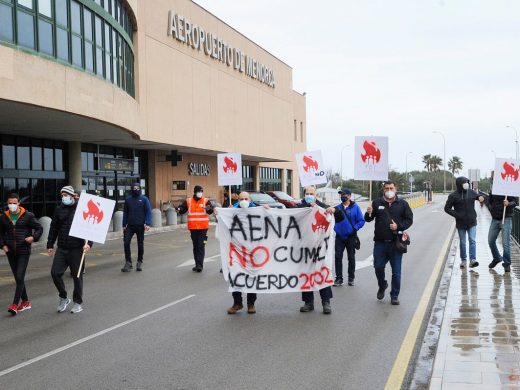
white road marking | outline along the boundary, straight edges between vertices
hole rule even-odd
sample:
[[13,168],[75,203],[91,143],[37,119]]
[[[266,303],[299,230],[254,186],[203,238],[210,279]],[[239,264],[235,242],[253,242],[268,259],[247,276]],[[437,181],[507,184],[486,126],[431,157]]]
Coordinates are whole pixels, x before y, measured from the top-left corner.
[[[194,264],[194,259],[190,259],[182,263],[175,268],[179,268],[182,267],[193,266]],[[220,254],[216,254],[218,255],[211,256],[204,259],[204,263],[210,262],[217,261],[217,258],[220,258]]]
[[11,367],[0,372],[0,377],[4,376],[10,373],[47,358],[74,347],[98,337],[106,334],[112,331],[127,325],[144,318],[192,298],[196,296],[192,294],[178,300],[165,305],[118,324],[96,333],[78,340],[69,344],[51,351],[19,364]]
[[356,270],[362,269],[373,265],[373,255],[371,255],[362,261],[356,261]]

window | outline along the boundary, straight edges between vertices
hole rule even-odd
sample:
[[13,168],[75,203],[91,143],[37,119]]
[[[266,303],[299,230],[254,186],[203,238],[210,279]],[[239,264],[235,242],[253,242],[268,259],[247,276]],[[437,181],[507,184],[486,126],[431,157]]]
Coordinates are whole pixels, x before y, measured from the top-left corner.
[[39,0],[38,3],[39,13],[42,15],[52,18],[52,9],[51,0]]
[[[15,150],[14,141],[10,141],[14,143],[11,144],[8,140],[9,144],[7,142],[2,145],[2,165],[3,169],[15,169],[15,161],[16,163],[15,154]],[[6,141],[4,138],[4,142]]]
[[47,171],[53,171],[54,169],[54,155],[52,147],[45,147],[44,150],[44,169]]
[[17,41],[20,46],[23,46],[31,49],[35,49],[34,19],[34,16],[21,10],[17,10]]
[[67,1],[65,0],[57,0],[55,1],[56,5],[56,20],[57,24],[62,25],[60,26],[68,27],[67,6]]
[[8,5],[0,3],[0,40],[9,42],[13,42],[13,14],[12,7]]
[[42,149],[41,145],[35,145],[35,143],[33,140],[33,145],[31,148],[31,157],[32,169],[35,170],[42,170]]
[[300,122],[300,136],[301,142],[304,142],[304,135],[303,122]]
[[112,57],[110,53],[112,47],[111,42],[111,29],[109,25],[105,23],[105,31],[104,38],[105,42],[104,46],[105,50],[105,65],[106,79],[112,81]]
[[84,14],[83,12],[84,20],[84,32],[85,58],[85,69],[91,72],[94,72],[94,48],[93,39],[94,41],[93,32],[93,24],[92,13],[84,7]]
[[294,141],[297,141],[298,140],[297,135],[297,120],[294,120]]
[[29,139],[23,138],[18,138],[17,143],[17,153],[16,151],[17,158],[17,169],[27,170],[30,169],[30,146]]
[[286,192],[288,195],[292,195],[292,170],[288,170],[290,169],[286,170]]
[[53,40],[53,25],[50,23],[40,18],[38,26],[39,36],[38,34],[39,40],[39,51],[52,56],[54,55]]
[[32,0],[18,0],[17,2],[18,4],[28,8],[30,9],[34,9],[33,8]]
[[57,28],[57,56],[58,58],[68,62],[69,60],[68,34],[67,30],[61,29],[62,28]]
[[102,76],[104,75],[103,68],[104,57],[103,56],[103,50],[102,46],[103,44],[103,40],[102,31],[103,33],[102,24],[102,19],[95,15],[95,36],[96,50],[95,48],[96,54],[96,74]]

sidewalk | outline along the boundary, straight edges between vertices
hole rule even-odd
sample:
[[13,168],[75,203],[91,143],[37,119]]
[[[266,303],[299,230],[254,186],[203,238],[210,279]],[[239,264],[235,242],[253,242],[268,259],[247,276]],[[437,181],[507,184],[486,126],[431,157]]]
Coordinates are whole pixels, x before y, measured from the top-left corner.
[[[488,245],[487,238],[491,217],[487,208],[479,209],[477,235],[477,259],[481,265],[473,269],[460,269],[459,245],[458,234],[454,239],[450,257],[446,266],[452,268],[452,272],[441,330],[430,386],[430,390],[470,389],[474,390],[489,389],[520,389],[520,253],[517,246],[512,243],[512,269],[510,273],[505,273],[501,263],[492,270],[487,267],[492,259]],[[500,238],[497,243],[501,252]]]

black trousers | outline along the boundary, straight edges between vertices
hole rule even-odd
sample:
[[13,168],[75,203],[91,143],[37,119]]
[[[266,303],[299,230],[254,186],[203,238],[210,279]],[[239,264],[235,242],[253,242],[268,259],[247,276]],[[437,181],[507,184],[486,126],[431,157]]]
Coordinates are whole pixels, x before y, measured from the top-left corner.
[[336,236],[335,241],[335,269],[336,277],[343,279],[343,254],[345,249],[347,250],[348,266],[348,276],[349,280],[354,280],[355,276],[355,267],[356,269],[355,260],[355,249],[354,236],[350,236],[345,241]]
[[70,267],[72,274],[74,283],[73,300],[75,303],[82,304],[83,286],[83,275],[81,272],[79,279],[77,276],[81,259],[83,253],[83,249],[82,247],[67,249],[58,247],[55,254],[51,270],[51,275],[55,285],[59,293],[59,298],[67,298],[67,293],[63,279],[66,269]]
[[[323,302],[324,301],[328,301],[333,297],[332,292],[332,287],[328,286],[324,288],[319,290],[320,296]],[[306,292],[302,292],[302,300],[306,303],[313,303],[314,301],[314,293],[313,291],[310,291]]]
[[193,245],[193,253],[195,262],[195,266],[202,269],[205,255],[205,246],[208,238],[207,233],[208,229],[201,229],[199,230],[190,230],[190,233]]
[[30,254],[16,254],[10,251],[7,254],[8,261],[14,277],[16,284],[15,292],[13,302],[13,304],[19,305],[20,297],[24,301],[28,301],[28,298],[25,286],[25,276],[29,260]]
[[144,225],[128,225],[124,232],[124,244],[125,260],[130,263],[132,262],[131,255],[131,241],[134,234],[137,236],[138,254],[137,262],[142,262],[144,254],[144,232],[145,230]]
[[[242,293],[240,292],[234,291],[236,292],[232,292],[233,299],[235,305],[242,305]],[[255,293],[247,293],[247,304],[250,305],[254,304],[257,298],[257,294]]]

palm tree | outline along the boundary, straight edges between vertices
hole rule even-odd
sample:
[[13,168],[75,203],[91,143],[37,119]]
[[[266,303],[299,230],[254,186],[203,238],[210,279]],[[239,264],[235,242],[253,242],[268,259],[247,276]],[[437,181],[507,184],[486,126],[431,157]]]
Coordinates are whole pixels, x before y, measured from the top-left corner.
[[[439,156],[433,155],[430,158],[430,168],[432,172],[437,172],[439,171],[441,166],[442,166],[443,160]],[[434,181],[433,184],[433,188],[435,188],[436,180],[436,176],[434,173],[433,177]]]
[[424,167],[427,171],[428,173],[431,172],[431,154],[427,154],[422,157],[422,162],[425,164]]
[[457,156],[453,156],[448,162],[448,167],[453,176],[451,188],[453,192],[454,187],[455,175],[456,174],[463,168],[463,163],[461,159]]

